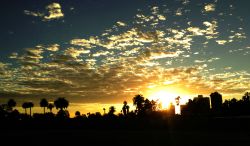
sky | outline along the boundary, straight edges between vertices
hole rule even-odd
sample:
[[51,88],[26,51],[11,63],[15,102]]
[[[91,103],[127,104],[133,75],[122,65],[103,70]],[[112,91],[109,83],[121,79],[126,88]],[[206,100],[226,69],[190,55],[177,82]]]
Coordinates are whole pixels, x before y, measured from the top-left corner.
[[132,97],[137,94],[142,94],[147,98],[163,91],[166,92],[166,96],[171,95],[176,95],[192,97],[199,94],[209,96],[212,92],[217,91],[221,93],[224,99],[235,97],[240,99],[246,91],[250,91],[250,67],[249,63],[250,51],[250,43],[249,39],[250,25],[249,9],[250,1],[244,0],[128,0],[56,0],[52,1],[46,0],[39,1],[29,0],[2,0],[0,7],[0,101],[13,98],[20,102],[30,100],[36,102],[43,98],[52,100],[58,97],[65,97],[74,103],[99,103],[104,104],[121,103],[125,100],[131,102]]

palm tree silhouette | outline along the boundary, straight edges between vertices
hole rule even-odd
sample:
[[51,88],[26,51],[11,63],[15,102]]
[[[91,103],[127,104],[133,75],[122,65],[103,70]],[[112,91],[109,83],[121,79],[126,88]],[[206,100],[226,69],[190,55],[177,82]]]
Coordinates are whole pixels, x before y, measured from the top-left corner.
[[178,107],[180,103],[180,96],[179,96],[175,98],[176,104]]
[[127,104],[128,104],[126,100],[125,102],[124,100],[122,109],[123,115],[125,115],[126,117],[127,113]]
[[127,115],[129,111],[129,106],[127,105],[127,101],[124,101],[123,104],[122,111],[124,115]]
[[52,114],[52,109],[54,108],[54,104],[53,103],[49,103],[47,107],[50,111]]
[[104,108],[103,107],[104,115],[106,114],[106,109]]
[[31,102],[27,102],[27,108],[30,108],[30,117],[31,115],[31,110],[33,106],[34,108],[34,103],[30,101]]
[[56,109],[60,109],[62,112],[62,110],[67,108],[69,105],[68,99],[67,101],[64,97],[60,97],[54,101],[54,106],[55,104]]
[[42,99],[41,99],[40,103],[40,107],[43,107],[44,109],[44,115],[45,113],[45,109],[48,105],[48,101],[44,98]]
[[107,114],[111,115],[115,115],[114,114],[116,110],[114,106],[111,106],[109,109],[109,113]]
[[14,109],[12,108],[16,106],[16,101],[14,99],[10,99],[7,104],[11,111]]
[[25,102],[22,104],[22,108],[25,110],[25,114],[27,114],[27,110],[28,106],[27,102]]

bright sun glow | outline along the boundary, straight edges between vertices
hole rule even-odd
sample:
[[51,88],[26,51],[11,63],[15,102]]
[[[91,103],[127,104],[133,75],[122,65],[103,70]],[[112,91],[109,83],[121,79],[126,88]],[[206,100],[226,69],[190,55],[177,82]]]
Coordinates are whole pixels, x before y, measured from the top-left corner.
[[185,104],[189,101],[187,100],[191,98],[187,96],[188,92],[186,92],[180,89],[172,88],[162,88],[154,89],[150,88],[152,89],[148,91],[148,96],[150,100],[154,100],[159,102],[160,104],[161,102],[162,109],[169,109],[171,104],[175,105],[176,108],[176,100],[175,100],[179,95],[180,97],[180,101],[179,99],[180,105]]
[[162,104],[162,108],[165,109],[169,109],[169,108],[172,102],[172,104],[175,104],[175,98],[179,96],[177,94],[166,91],[160,90],[162,91],[158,91],[149,95],[149,99],[153,100],[157,100]]

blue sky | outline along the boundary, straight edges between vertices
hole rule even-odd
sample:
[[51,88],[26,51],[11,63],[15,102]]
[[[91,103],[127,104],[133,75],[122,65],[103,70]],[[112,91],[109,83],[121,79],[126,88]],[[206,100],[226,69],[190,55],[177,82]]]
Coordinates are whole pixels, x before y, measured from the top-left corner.
[[97,102],[106,103],[119,102],[130,99],[134,95],[140,93],[148,96],[163,90],[184,96],[193,96],[199,94],[209,95],[212,91],[218,91],[222,93],[225,99],[235,97],[239,98],[246,92],[250,90],[250,69],[249,62],[250,50],[249,31],[250,33],[249,1],[237,0],[177,0],[173,1],[121,0],[106,0],[36,1],[29,0],[25,1],[3,0],[0,6],[0,17],[1,21],[0,34],[0,98],[7,98],[28,99],[36,100],[43,97],[52,98],[63,96],[67,97],[76,102]]

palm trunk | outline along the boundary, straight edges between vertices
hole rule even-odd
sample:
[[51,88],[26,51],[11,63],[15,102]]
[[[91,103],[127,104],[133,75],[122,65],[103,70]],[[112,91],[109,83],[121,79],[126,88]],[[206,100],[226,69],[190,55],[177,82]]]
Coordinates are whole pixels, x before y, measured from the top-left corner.
[[31,115],[31,106],[30,108],[30,117]]
[[25,114],[27,114],[27,109],[25,107]]

